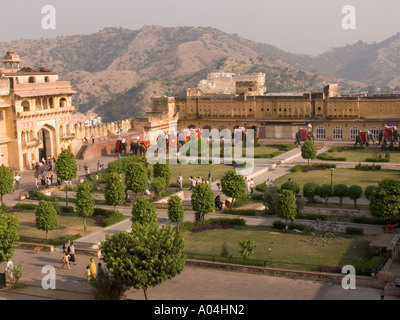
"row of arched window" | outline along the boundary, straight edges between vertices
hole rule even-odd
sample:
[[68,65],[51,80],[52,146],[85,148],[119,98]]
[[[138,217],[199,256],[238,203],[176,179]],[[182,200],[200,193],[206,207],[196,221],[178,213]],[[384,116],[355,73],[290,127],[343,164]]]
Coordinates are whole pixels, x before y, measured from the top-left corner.
[[[40,110],[53,109],[54,107],[54,100],[52,97],[48,98],[44,98],[37,98],[35,101],[36,110]],[[23,112],[29,112],[34,110],[31,108],[31,104],[28,100],[24,100],[21,104],[22,108],[23,108]],[[67,99],[62,97],[59,101],[59,105],[58,106],[59,108],[63,108],[67,106]]]
[[[340,126],[334,126],[333,129],[332,133],[333,140],[343,140],[343,128]],[[326,128],[321,125],[316,127],[316,139],[319,140],[325,140],[326,138]],[[360,131],[360,128],[356,126],[352,126],[350,130],[350,140],[354,141]],[[369,129],[372,134],[374,134],[376,140],[377,139],[378,139],[379,134],[379,130],[377,127],[373,126],[369,128]]]

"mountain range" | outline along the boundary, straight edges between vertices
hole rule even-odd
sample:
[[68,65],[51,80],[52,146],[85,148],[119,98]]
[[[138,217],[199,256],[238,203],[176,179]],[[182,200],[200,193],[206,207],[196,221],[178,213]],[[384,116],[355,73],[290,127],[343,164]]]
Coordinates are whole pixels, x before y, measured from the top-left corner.
[[93,108],[106,122],[132,117],[140,117],[149,109],[151,96],[157,95],[184,96],[187,87],[196,87],[199,81],[206,78],[208,73],[219,71],[240,73],[265,72],[267,92],[286,92],[321,91],[322,87],[328,83],[339,83],[341,93],[356,93],[361,91],[378,92],[389,92],[400,89],[400,33],[380,43],[368,44],[360,41],[354,44],[336,48],[317,56],[289,53],[271,45],[254,42],[234,34],[227,34],[213,28],[187,27],[168,28],[155,26],[146,26],[139,30],[131,30],[120,28],[106,28],[96,33],[85,35],[62,36],[48,39],[24,40],[0,43],[0,52],[5,52],[10,48],[17,52],[23,61],[22,66],[36,68],[43,67],[58,72],[61,80],[70,80],[77,93],[74,98],[74,103],[78,110],[83,113]]

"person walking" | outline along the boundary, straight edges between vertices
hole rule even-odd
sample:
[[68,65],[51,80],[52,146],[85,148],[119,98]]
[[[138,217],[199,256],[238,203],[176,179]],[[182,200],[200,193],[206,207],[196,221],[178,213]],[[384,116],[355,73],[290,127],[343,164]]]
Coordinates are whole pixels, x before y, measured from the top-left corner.
[[91,258],[90,261],[90,272],[93,279],[97,278],[96,277],[96,266],[95,262],[93,258]]
[[208,179],[210,186],[212,183],[212,173],[210,169],[208,175]]
[[20,183],[21,177],[18,173],[18,171],[15,177],[14,176],[15,184],[15,190],[19,190],[20,188]]
[[101,263],[99,261],[97,271],[97,277],[100,277],[104,275],[104,270]]
[[101,164],[99,159],[97,162],[97,172],[101,171],[100,170]]
[[71,245],[69,247],[69,253],[70,257],[69,261],[73,263],[75,265],[76,265],[75,252],[74,242],[71,242]]
[[254,189],[255,187],[253,178],[251,178],[250,183],[250,192],[253,193],[254,191]]
[[93,145],[95,141],[95,137],[93,133],[91,137],[92,141],[92,143]]
[[86,282],[90,282],[92,279],[92,275],[90,269],[90,265],[87,265],[85,275],[84,275],[86,279]]
[[50,179],[50,185],[53,185],[53,174],[51,170],[48,174],[48,178]]

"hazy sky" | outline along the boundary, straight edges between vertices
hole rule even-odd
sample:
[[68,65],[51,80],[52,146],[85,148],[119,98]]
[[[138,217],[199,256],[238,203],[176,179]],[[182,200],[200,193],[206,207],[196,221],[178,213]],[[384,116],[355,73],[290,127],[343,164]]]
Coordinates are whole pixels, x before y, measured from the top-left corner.
[[[146,25],[155,25],[168,27],[191,26],[212,27],[231,34],[235,33],[250,40],[274,45],[286,51],[294,53],[304,53],[316,55],[335,47],[354,43],[360,40],[370,43],[382,41],[400,31],[400,0],[226,0],[75,0],[1,0],[0,41],[5,42],[22,39],[37,39],[43,37],[53,37],[61,35],[84,34],[96,32],[106,27],[121,27],[136,30]],[[42,28],[42,21],[45,16],[41,9],[46,5],[52,5],[56,10],[56,30],[46,30]],[[347,15],[342,13],[342,8],[346,5],[354,6],[356,15],[356,29],[342,29],[342,20]]]

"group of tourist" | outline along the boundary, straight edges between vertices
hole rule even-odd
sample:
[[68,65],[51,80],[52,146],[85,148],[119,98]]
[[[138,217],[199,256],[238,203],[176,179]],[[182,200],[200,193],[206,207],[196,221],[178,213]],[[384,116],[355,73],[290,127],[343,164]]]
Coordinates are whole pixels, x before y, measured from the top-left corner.
[[32,161],[32,167],[34,171],[35,185],[36,189],[39,189],[39,179],[40,181],[40,185],[46,188],[53,186],[53,184],[57,185],[61,185],[61,180],[57,178],[56,180],[53,172],[56,168],[56,160],[54,157],[50,157],[46,160],[44,157],[40,162]]
[[[73,241],[67,240],[63,245],[63,257],[61,258],[61,262],[63,263],[62,267],[63,269],[66,264],[68,270],[71,270],[70,264],[71,262],[75,265],[77,265],[75,257],[75,244]],[[104,274],[104,270],[101,263],[99,262],[97,266],[93,258],[90,258],[90,263],[87,265],[86,270],[84,275],[86,282],[88,282],[97,277],[101,276]]]
[[254,192],[255,187],[253,178],[249,179],[246,176],[245,180],[247,189],[247,193],[249,194]]
[[[212,173],[210,169],[207,178],[202,178],[201,176],[197,176],[196,178],[192,176],[190,176],[189,181],[189,186],[190,184],[189,191],[192,191],[198,183],[206,183],[211,185],[212,181]],[[177,191],[181,191],[183,188],[183,177],[182,173],[178,176],[177,181]]]

